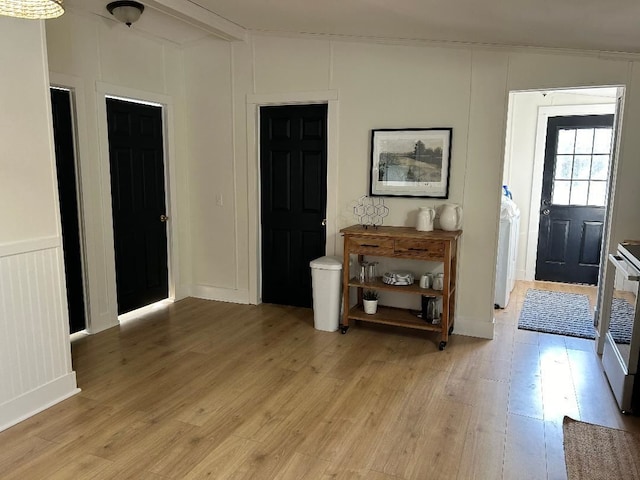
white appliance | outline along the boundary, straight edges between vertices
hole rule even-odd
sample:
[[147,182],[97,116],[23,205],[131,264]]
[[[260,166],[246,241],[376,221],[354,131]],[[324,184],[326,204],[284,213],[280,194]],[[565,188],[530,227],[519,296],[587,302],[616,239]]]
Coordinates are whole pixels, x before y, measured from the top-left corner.
[[503,195],[502,199],[500,221],[498,247],[496,271],[496,279],[494,303],[497,308],[505,308],[509,301],[510,294],[514,287],[515,283],[517,250],[519,233],[520,213],[519,209],[515,203],[507,197]]
[[616,255],[609,255],[609,263],[616,268],[613,280],[613,288],[604,290],[612,293],[604,301],[610,304],[610,309],[602,359],[604,371],[611,387],[620,409],[624,413],[640,413],[640,381],[636,381],[636,376],[640,375],[639,357],[640,353],[640,306],[638,302],[638,295],[640,276],[640,244],[633,242],[624,242],[618,245]]

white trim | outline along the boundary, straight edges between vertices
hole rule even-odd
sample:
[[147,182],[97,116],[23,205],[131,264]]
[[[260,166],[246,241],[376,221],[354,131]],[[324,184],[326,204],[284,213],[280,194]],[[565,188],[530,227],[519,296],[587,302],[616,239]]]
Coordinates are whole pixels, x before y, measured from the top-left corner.
[[71,372],[35,389],[10,400],[0,406],[0,431],[4,430],[80,392],[81,390],[76,387],[76,379],[75,372]]
[[533,281],[535,277],[538,239],[540,202],[541,202],[542,179],[544,166],[544,158],[546,142],[546,137],[548,118],[556,116],[585,115],[602,115],[615,113],[616,103],[609,104],[577,105],[551,106],[539,106],[538,113],[532,180],[528,235],[526,245],[525,280]]
[[456,316],[454,326],[454,335],[461,335],[492,340],[494,337],[494,333],[495,319],[489,322],[486,321],[482,318],[462,317]]
[[259,107],[273,105],[316,104],[327,104],[327,194],[326,215],[327,219],[326,230],[326,255],[334,255],[338,247],[338,193],[337,189],[338,169],[338,90],[322,91],[247,95],[246,99],[247,103],[247,132],[249,231],[249,303],[256,304],[261,303],[260,292],[260,280],[261,276],[260,267],[260,250],[259,153]]
[[15,242],[0,244],[0,258],[5,257],[23,254],[26,253],[51,249],[56,248],[61,248],[62,244],[61,237],[53,236],[49,237],[45,237],[19,241]]
[[250,304],[250,299],[249,290],[245,289],[231,289],[216,287],[205,285],[191,285],[191,296],[202,299],[218,301],[241,304]]
[[[175,301],[176,293],[176,279],[180,278],[179,272],[178,247],[177,195],[176,172],[176,159],[173,97],[166,95],[152,92],[148,92],[103,82],[96,81],[96,92],[97,114],[101,177],[101,183],[103,187],[102,204],[103,216],[101,220],[102,229],[105,234],[105,255],[107,295],[107,302],[110,307],[109,318],[115,322],[117,317],[117,299],[112,217],[108,132],[106,101],[107,97],[117,97],[129,101],[151,103],[162,106],[163,116],[164,160],[165,176],[165,200],[169,219],[167,231],[169,299]],[[91,328],[92,334],[114,325],[104,325],[97,328]]]
[[275,105],[304,104],[323,103],[338,100],[338,90],[329,90],[325,91],[320,91],[298,92],[287,94],[274,93],[270,94],[251,94],[247,95],[247,104],[255,104],[260,106]]

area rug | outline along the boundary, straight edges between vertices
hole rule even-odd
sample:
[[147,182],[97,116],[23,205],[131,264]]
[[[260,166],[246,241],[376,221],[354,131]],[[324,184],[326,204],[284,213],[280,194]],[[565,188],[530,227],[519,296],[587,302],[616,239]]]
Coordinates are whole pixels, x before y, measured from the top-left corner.
[[526,294],[517,328],[522,329],[569,336],[591,339],[595,338],[593,323],[593,316],[587,295],[533,289],[529,289]]
[[634,308],[627,300],[620,298],[613,298],[611,310],[611,318],[609,330],[616,343],[629,344],[631,340],[631,335],[635,312],[634,313]]
[[629,432],[577,421],[565,416],[563,422],[564,450],[568,480],[588,479],[593,480],[625,480],[640,479],[640,436]]

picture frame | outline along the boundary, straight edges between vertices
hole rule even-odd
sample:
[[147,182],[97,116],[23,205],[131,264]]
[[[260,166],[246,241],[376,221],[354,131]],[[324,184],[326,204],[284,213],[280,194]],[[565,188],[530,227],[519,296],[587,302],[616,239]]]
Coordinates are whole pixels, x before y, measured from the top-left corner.
[[452,128],[411,128],[407,129],[372,129],[371,143],[370,196],[378,196],[448,198],[452,139]]

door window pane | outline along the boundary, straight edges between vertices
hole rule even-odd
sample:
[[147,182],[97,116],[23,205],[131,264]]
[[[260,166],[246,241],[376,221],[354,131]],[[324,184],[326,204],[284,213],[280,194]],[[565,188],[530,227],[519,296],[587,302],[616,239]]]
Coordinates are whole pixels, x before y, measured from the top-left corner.
[[572,179],[572,173],[573,155],[558,155],[556,158],[555,179]]
[[558,131],[557,152],[559,154],[574,154],[575,136],[575,129],[561,129]]
[[593,152],[599,154],[608,154],[611,152],[612,132],[612,128],[595,128],[594,141]]
[[586,205],[588,198],[588,193],[589,181],[572,181],[571,184],[570,205]]
[[608,175],[608,168],[610,159],[610,155],[594,155],[593,157],[591,171],[591,178],[594,180],[606,180]]
[[591,155],[576,155],[575,157],[572,178],[575,180],[580,179],[584,180],[588,180],[590,176],[591,166]]
[[576,135],[575,154],[591,154],[593,148],[594,130],[593,128],[584,128],[576,130]]
[[552,198],[552,203],[556,205],[568,205],[570,197],[570,190],[571,182],[569,181],[557,180],[554,181]]
[[606,196],[606,181],[591,181],[590,184],[588,199],[588,204],[595,206],[605,206]]

